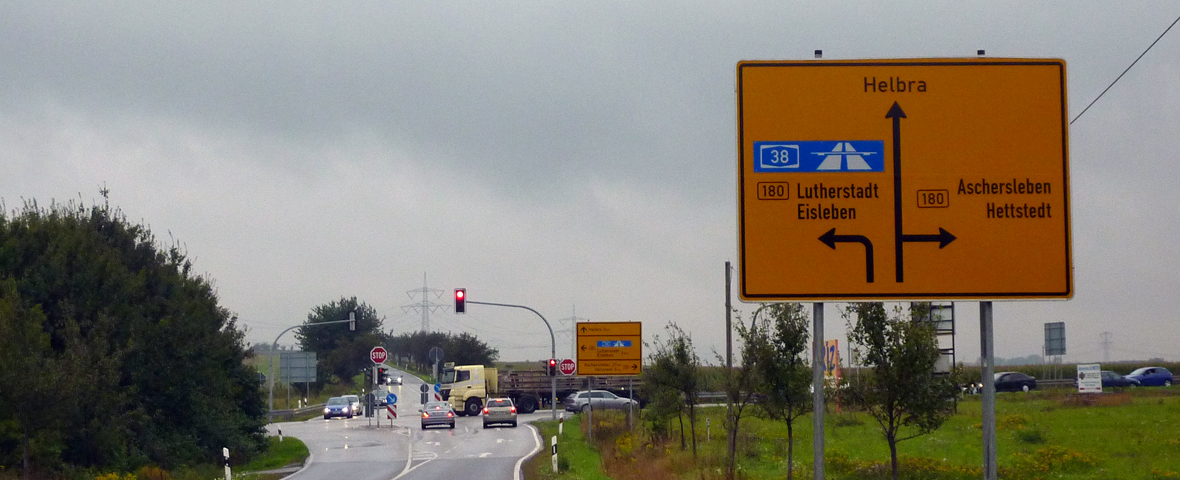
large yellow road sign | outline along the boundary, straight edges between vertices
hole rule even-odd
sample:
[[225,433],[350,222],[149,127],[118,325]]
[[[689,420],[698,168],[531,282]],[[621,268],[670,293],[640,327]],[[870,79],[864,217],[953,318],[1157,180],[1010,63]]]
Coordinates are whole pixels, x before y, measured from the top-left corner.
[[1071,251],[1065,61],[1057,59],[968,59],[742,62],[737,65],[738,163],[740,294],[745,301],[952,298],[972,299],[1069,298],[1073,292]]
[[576,324],[577,364],[577,374],[581,376],[636,375],[641,374],[642,348],[642,324],[638,322],[588,322]]

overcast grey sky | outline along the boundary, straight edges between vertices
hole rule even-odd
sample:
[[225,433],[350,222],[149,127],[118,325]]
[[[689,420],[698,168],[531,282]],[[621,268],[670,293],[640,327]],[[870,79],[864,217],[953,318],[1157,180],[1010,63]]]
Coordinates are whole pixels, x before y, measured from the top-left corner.
[[[302,322],[313,306],[352,295],[378,309],[394,333],[418,329],[420,316],[401,310],[427,273],[430,287],[447,291],[437,303],[450,304],[450,289],[466,286],[471,300],[528,304],[554,322],[574,314],[597,321],[642,321],[648,337],[674,320],[691,332],[703,358],[724,350],[724,261],[736,259],[735,65],[739,60],[810,59],[817,48],[829,59],[974,56],[978,48],[995,57],[1049,57],[1066,59],[1070,118],[1078,114],[1180,15],[1176,2],[674,2],[175,2],[5,2],[0,7],[0,195],[9,211],[26,199],[95,201],[102,185],[130,219],[148,223],[159,238],[182,241],[198,270],[213,279],[223,305],[240,316],[252,342],[271,342],[281,329]],[[1113,359],[1180,358],[1180,254],[1180,173],[1180,31],[1172,31],[1069,130],[1076,296],[1071,300],[995,303],[996,355],[1006,357],[1040,353],[1044,322],[1066,321],[1069,361],[1101,360],[1100,333],[1113,332]],[[471,306],[467,315],[438,312],[430,320],[434,329],[472,332],[500,349],[505,360],[548,358],[549,335],[530,312]],[[978,303],[960,302],[959,360],[978,356]],[[826,338],[844,338],[838,303],[828,303]]]

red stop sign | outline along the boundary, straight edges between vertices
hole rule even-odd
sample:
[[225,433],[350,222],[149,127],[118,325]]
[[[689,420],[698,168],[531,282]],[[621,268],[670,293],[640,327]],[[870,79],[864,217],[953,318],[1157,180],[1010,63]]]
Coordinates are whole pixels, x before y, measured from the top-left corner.
[[576,366],[575,362],[571,359],[565,359],[561,361],[559,366],[560,372],[564,375],[571,375],[575,373]]
[[372,349],[370,353],[370,359],[376,364],[380,364],[384,363],[388,356],[387,352],[382,346],[377,346]]

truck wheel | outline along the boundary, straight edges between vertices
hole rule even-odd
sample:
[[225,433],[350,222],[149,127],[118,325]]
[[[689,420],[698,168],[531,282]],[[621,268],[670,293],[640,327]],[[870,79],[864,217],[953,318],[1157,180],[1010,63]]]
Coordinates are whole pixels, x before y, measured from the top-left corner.
[[520,398],[518,407],[521,413],[526,414],[532,413],[536,411],[538,406],[535,398],[528,396]]
[[477,416],[482,409],[482,400],[478,398],[471,398],[466,401],[465,408],[465,413],[469,416]]

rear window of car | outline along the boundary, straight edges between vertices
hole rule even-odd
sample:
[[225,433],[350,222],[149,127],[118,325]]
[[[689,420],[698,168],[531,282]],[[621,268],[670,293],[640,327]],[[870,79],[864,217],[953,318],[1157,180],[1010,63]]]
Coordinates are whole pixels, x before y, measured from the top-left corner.
[[488,407],[508,407],[512,406],[512,401],[509,399],[493,399],[488,401]]
[[449,408],[449,405],[445,403],[428,403],[425,407],[426,409],[439,410]]

